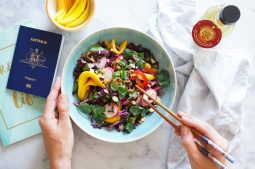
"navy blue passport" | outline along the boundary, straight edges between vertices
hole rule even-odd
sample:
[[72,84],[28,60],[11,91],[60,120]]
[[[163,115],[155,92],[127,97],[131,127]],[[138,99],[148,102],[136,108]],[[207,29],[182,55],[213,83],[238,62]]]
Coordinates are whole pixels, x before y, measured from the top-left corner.
[[46,98],[49,94],[56,71],[61,51],[62,46],[64,39],[63,35],[36,29],[23,26],[20,26],[17,40],[12,63],[9,77],[7,85],[7,88],[13,90]]

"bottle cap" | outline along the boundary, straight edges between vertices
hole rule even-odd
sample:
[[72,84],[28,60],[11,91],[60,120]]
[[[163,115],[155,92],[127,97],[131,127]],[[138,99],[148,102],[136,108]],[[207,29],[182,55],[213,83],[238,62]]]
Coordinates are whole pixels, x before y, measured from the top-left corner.
[[221,31],[212,21],[208,20],[202,20],[195,24],[192,31],[192,36],[195,43],[199,46],[205,48],[211,48],[217,45],[220,41],[222,36],[222,32]]
[[241,14],[239,8],[233,5],[229,5],[229,6],[224,7],[220,13],[220,16],[219,17],[222,23],[225,24],[232,24],[238,21],[240,17]]

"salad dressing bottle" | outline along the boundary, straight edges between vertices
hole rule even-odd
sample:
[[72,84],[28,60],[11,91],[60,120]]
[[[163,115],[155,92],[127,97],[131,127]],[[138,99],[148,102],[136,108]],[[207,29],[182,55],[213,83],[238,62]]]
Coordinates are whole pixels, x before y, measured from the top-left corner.
[[221,30],[223,36],[226,36],[230,34],[233,30],[235,26],[235,23],[239,20],[240,16],[240,12],[239,8],[233,5],[229,5],[227,6],[223,5],[219,5],[210,8],[206,11],[203,18],[206,19],[210,20],[216,24]]
[[239,8],[233,5],[226,6],[224,5],[218,5],[220,6],[215,6],[207,10],[206,12],[200,21],[195,24],[192,31],[192,37],[195,43],[199,46],[203,48],[211,48],[216,46],[220,41],[222,37],[227,35],[232,32],[235,26],[235,23],[239,20],[240,16],[240,12]]

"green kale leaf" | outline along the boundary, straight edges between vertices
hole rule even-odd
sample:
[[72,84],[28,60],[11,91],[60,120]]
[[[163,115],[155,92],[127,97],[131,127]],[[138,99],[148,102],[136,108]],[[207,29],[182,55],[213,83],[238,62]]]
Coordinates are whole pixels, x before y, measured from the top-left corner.
[[110,83],[110,87],[113,91],[117,91],[118,89],[118,85],[119,87],[118,83],[114,82],[112,82]]
[[132,123],[133,124],[134,124],[137,118],[137,116],[131,116],[128,118],[128,122]]
[[92,92],[90,92],[88,93],[88,97],[86,97],[90,100],[93,100],[99,98],[98,92],[96,91]]
[[79,108],[82,112],[91,114],[92,110],[91,107],[92,106],[86,103],[80,103]]
[[131,123],[129,122],[124,126],[126,127],[124,127],[127,132],[130,133],[133,131],[134,127],[135,126]]
[[137,65],[139,69],[143,69],[145,65],[145,63],[142,58],[138,57],[136,59],[135,65],[136,63],[136,67]]
[[101,106],[97,105],[92,105],[85,103],[80,103],[79,108],[83,113],[87,113],[91,115],[97,123],[102,123],[105,119],[106,117],[104,113],[105,112],[105,108]]
[[123,70],[116,71],[114,72],[113,77],[115,78],[119,78],[123,80],[127,79],[127,75],[126,70],[122,69]]
[[131,58],[132,57],[135,52],[136,54],[136,52],[131,50],[127,48],[126,48],[123,53],[123,57],[126,58]]
[[170,79],[169,81],[170,76],[168,71],[163,69],[164,70],[162,70],[158,73],[156,77],[161,88],[167,87],[170,83]]
[[128,90],[127,86],[123,85],[119,85],[117,91],[118,89],[118,93],[123,96],[127,94],[128,92]]
[[145,117],[148,113],[150,113],[149,109],[143,109],[141,112],[141,117]]
[[120,77],[121,73],[120,71],[115,71],[113,75],[114,78]]
[[121,70],[120,72],[121,72],[120,76],[121,74],[121,79],[123,80],[127,79],[127,74],[125,70]]
[[119,66],[124,67],[125,67],[126,63],[122,60],[121,59],[118,63]]
[[129,49],[125,49],[123,53],[123,57],[127,59],[132,59],[130,58],[134,57],[136,61],[135,62],[136,66],[138,66],[138,68],[143,69],[145,65],[145,61],[143,60],[144,58],[144,53],[142,52],[143,53],[138,53],[135,51]]
[[130,106],[129,111],[131,113],[134,115],[140,115],[143,109],[142,107],[138,106]]
[[134,91],[129,92],[129,99],[136,98],[138,93],[136,90],[132,90]]
[[92,105],[91,109],[92,109],[93,114],[92,115],[96,122],[98,123],[102,123],[105,119],[106,117],[104,113],[105,112],[105,108],[101,106],[97,105]]
[[85,71],[89,71],[90,69],[87,63],[83,66],[82,70]]
[[73,87],[73,93],[77,93],[78,91],[78,83],[79,82],[75,81]]

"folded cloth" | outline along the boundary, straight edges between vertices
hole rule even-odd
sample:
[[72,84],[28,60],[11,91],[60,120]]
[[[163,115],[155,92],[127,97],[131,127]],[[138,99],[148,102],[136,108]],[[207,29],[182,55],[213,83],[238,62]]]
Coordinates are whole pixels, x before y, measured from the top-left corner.
[[[229,152],[233,153],[240,140],[240,136],[242,116],[241,106],[247,91],[248,83],[250,62],[248,53],[237,49],[222,49],[221,45],[212,49],[203,49],[196,46],[193,41],[191,34],[192,28],[195,23],[194,17],[195,13],[195,0],[160,0],[157,14],[149,22],[151,34],[165,47],[174,63],[177,74],[178,86],[177,102],[176,110],[180,110],[192,116],[194,116],[209,123],[223,136],[230,141]],[[187,169],[191,168],[185,151],[180,142],[179,138],[172,134],[170,137],[168,159],[167,164],[169,169]]]

